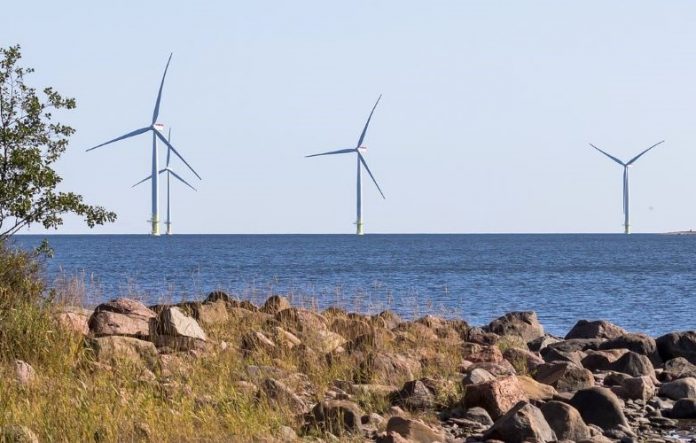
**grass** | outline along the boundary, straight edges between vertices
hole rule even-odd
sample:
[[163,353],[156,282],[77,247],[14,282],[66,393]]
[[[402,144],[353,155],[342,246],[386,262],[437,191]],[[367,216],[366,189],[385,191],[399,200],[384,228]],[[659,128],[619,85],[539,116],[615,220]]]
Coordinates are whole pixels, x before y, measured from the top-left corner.
[[[228,320],[204,326],[211,344],[209,350],[203,354],[181,353],[162,356],[160,365],[150,370],[127,361],[110,366],[97,363],[83,335],[66,329],[55,317],[63,306],[78,304],[85,291],[83,283],[66,280],[48,290],[41,278],[41,263],[37,255],[9,250],[0,244],[0,409],[0,428],[23,425],[31,429],[41,441],[256,441],[279,434],[286,425],[299,432],[305,420],[294,405],[259,388],[263,383],[249,375],[248,366],[273,366],[285,374],[276,378],[298,392],[307,406],[320,401],[341,381],[386,384],[399,388],[411,378],[428,377],[441,381],[436,400],[444,407],[454,404],[461,395],[461,389],[455,378],[462,359],[457,328],[446,323],[434,324],[430,321],[405,323],[392,332],[383,327],[384,320],[377,317],[350,315],[339,309],[327,310],[319,320],[351,341],[344,352],[319,353],[302,345],[292,346],[279,339],[279,327],[301,336],[303,342],[311,343],[312,328],[301,329],[296,315],[277,316],[227,307]],[[386,394],[375,390],[353,393],[353,400],[367,413],[387,414],[391,405]],[[15,380],[14,363],[16,359],[30,363],[36,370],[36,379],[26,386]],[[258,330],[274,341],[274,348],[242,349],[245,336]],[[376,364],[385,359],[384,355],[400,355],[410,363],[387,373]],[[435,420],[434,412],[421,414],[423,419]],[[322,434],[319,429],[311,429],[306,438]],[[316,310],[303,311],[319,315]]]

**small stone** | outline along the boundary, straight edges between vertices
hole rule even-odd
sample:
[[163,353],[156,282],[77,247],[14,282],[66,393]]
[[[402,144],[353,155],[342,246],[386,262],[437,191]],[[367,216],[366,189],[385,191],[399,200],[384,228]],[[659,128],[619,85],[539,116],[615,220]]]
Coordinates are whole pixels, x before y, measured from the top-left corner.
[[36,373],[33,367],[29,364],[21,360],[15,360],[14,364],[15,374],[15,378],[20,385],[26,386],[30,385],[34,381],[36,377]]

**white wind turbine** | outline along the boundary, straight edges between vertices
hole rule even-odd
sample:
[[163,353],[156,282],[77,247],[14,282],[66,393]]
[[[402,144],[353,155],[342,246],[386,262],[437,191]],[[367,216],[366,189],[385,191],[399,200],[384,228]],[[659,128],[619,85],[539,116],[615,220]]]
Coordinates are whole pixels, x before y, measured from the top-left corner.
[[[196,189],[179,175],[170,167],[171,151],[168,147],[166,164],[165,168],[160,170],[157,174],[167,173],[167,180],[166,184],[167,190],[167,212],[165,225],[167,226],[166,235],[172,235],[171,206],[170,178],[173,176],[193,190],[196,191]],[[148,176],[131,187],[135,187],[148,180],[152,179],[152,176]],[[167,141],[171,142],[171,127],[168,134]]]
[[357,206],[356,229],[357,235],[364,235],[364,227],[362,215],[362,195],[361,170],[363,165],[383,198],[386,198],[370,170],[363,156],[367,149],[363,144],[364,139],[373,114],[381,98],[381,94],[372,109],[355,148],[348,148],[317,154],[310,155],[305,157],[313,157],[327,155],[353,153],[357,153]]
[[617,163],[623,166],[623,202],[624,224],[624,234],[630,234],[629,213],[629,192],[628,169],[633,163],[650,150],[664,142],[663,140],[646,149],[627,162],[624,162],[602,150],[594,145],[590,143],[591,146]]
[[158,118],[163,87],[168,68],[173,54],[170,54],[162,77],[155,105],[151,122],[149,126],[138,129],[116,138],[96,146],[87,150],[88,152],[103,146],[148,132],[152,130],[152,171],[151,175],[152,181],[152,206],[151,227],[151,234],[155,236],[159,236],[159,208],[158,191],[159,187],[158,172],[158,160],[157,139],[164,143],[176,156],[180,158],[187,167],[200,179],[202,179],[198,174],[179,153],[162,134],[161,130],[165,127],[161,124],[157,123]]

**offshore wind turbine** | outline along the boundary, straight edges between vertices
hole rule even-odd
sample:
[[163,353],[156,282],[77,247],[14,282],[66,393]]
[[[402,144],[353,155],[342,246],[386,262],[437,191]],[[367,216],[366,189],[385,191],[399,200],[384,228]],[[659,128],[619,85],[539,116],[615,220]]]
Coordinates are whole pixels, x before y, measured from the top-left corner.
[[159,236],[159,208],[158,191],[159,187],[158,170],[158,148],[157,143],[158,139],[162,142],[200,179],[202,179],[198,174],[162,134],[161,131],[165,126],[156,122],[159,115],[162,92],[164,83],[169,65],[173,54],[170,53],[161,81],[151,121],[148,126],[132,131],[126,134],[91,148],[87,150],[88,152],[106,145],[151,131],[152,133],[152,171],[151,175],[152,181],[152,213],[150,222],[151,224],[151,234],[155,236]]
[[372,109],[355,148],[345,148],[333,151],[318,154],[308,155],[306,158],[327,155],[353,153],[357,153],[357,200],[356,231],[357,235],[364,235],[364,225],[362,215],[362,186],[361,173],[363,165],[383,198],[386,198],[364,159],[363,153],[367,152],[367,147],[363,145],[364,139],[373,114],[382,96],[380,95]]
[[627,162],[624,162],[602,150],[596,146],[590,143],[592,147],[600,152],[623,167],[623,202],[624,224],[624,234],[630,234],[629,213],[629,179],[628,168],[643,155],[660,144],[664,143],[664,140],[649,147],[631,159]]
[[[172,235],[171,223],[171,215],[170,182],[171,176],[173,176],[193,190],[196,191],[196,189],[179,175],[170,167],[171,153],[171,149],[168,148],[167,155],[166,166],[158,172],[159,175],[166,172],[167,204],[167,211],[165,225],[167,226],[166,235]],[[148,180],[152,179],[152,176],[148,176],[131,187],[135,187]],[[167,141],[171,142],[171,127],[168,133]]]

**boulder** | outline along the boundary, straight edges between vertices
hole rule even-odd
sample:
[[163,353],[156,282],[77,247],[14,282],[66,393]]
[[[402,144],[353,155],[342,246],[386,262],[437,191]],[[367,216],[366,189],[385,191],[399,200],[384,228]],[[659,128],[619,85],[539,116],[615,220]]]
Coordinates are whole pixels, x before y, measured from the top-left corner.
[[477,384],[487,382],[495,379],[496,377],[486,370],[482,368],[475,367],[467,372],[462,379],[462,383],[464,386],[473,384]]
[[682,357],[686,359],[692,364],[696,364],[696,331],[686,331],[682,332],[675,332],[664,335],[656,339],[656,342],[659,354],[663,361],[667,361],[678,357]]
[[532,441],[537,442],[548,442],[557,440],[556,436],[544,417],[541,410],[528,402],[520,401],[504,415],[498,419],[490,429],[484,434],[483,438],[487,440],[493,439],[511,443],[520,443]]
[[516,376],[526,397],[530,400],[534,400],[538,401],[545,400],[550,400],[557,395],[557,391],[552,386],[540,383],[528,376]]
[[540,352],[544,348],[551,344],[561,341],[560,339],[555,337],[551,335],[546,334],[541,337],[537,337],[537,338],[528,342],[527,345],[528,349],[533,352]]
[[618,372],[628,374],[635,377],[644,375],[654,377],[655,372],[652,364],[647,356],[638,354],[632,351],[628,351],[611,365],[608,369]]
[[688,377],[692,377],[696,378],[696,365],[691,364],[689,361],[682,357],[678,357],[667,361],[664,365],[664,370],[660,373],[659,377],[661,381],[671,381],[682,378]]
[[151,319],[157,317],[155,313],[140,302],[126,298],[119,298],[97,306],[90,318],[88,324],[91,332],[96,336],[119,335],[147,338],[149,335],[149,323]]
[[372,382],[376,383],[389,384],[395,383],[404,380],[413,380],[415,376],[421,369],[421,365],[418,361],[404,355],[395,353],[377,353],[368,355],[366,359],[361,362],[361,372],[366,378],[366,380],[357,380],[368,383]]
[[486,410],[480,407],[474,407],[466,410],[461,418],[481,424],[487,427],[492,426],[494,422]]
[[628,422],[622,410],[621,402],[613,392],[607,388],[593,387],[594,388],[584,389],[579,391],[570,399],[570,405],[577,409],[586,424],[594,424],[606,431],[628,426]]
[[558,440],[582,441],[590,439],[592,435],[590,428],[586,425],[577,409],[566,403],[558,401],[549,401],[541,406],[541,410],[547,422],[556,435]]
[[65,330],[74,332],[81,335],[89,335],[89,320],[93,312],[93,311],[79,307],[65,306],[67,307],[61,307],[59,312],[56,313],[56,318],[59,323]]
[[275,295],[268,298],[260,309],[261,312],[269,314],[274,315],[286,309],[291,308],[290,301],[285,297]]
[[572,339],[567,339],[549,344],[546,349],[552,349],[564,352],[598,350],[600,346],[604,341],[603,339],[593,338],[574,338]]
[[696,398],[696,378],[688,377],[665,383],[660,386],[658,393],[659,396],[669,398],[673,400],[677,400],[685,398]]
[[629,351],[625,349],[613,349],[609,350],[588,350],[585,357],[581,360],[581,365],[591,371],[599,371],[610,370],[613,364],[621,357]]
[[227,293],[221,290],[215,290],[210,292],[206,298],[204,303],[212,303],[220,301],[225,302],[230,302],[234,299]]
[[423,411],[431,409],[435,406],[436,397],[434,389],[428,386],[427,379],[425,383],[421,380],[414,380],[406,382],[402,388],[391,396],[391,403],[410,411]]
[[641,355],[647,356],[653,365],[658,365],[662,364],[662,360],[657,349],[657,345],[655,339],[645,334],[640,334],[628,333],[609,340],[601,344],[599,348],[601,350],[612,349],[627,349]]
[[510,363],[505,360],[499,364],[486,362],[475,363],[468,365],[467,371],[472,371],[475,369],[483,369],[492,374],[493,376],[498,377],[510,375],[515,375],[518,373],[515,369]]
[[185,337],[198,340],[207,341],[207,336],[195,319],[183,313],[179,307],[170,306],[161,310],[157,317],[152,319],[150,323],[150,335],[153,337],[158,335],[162,335],[180,337]]
[[494,420],[502,416],[516,404],[521,401],[527,400],[525,393],[519,381],[516,376],[507,376],[483,383],[467,386],[464,393],[463,401],[465,408],[478,407],[482,407],[489,413]]
[[462,354],[463,358],[473,363],[486,362],[499,364],[504,362],[505,360],[499,348],[493,345],[482,345],[474,343],[466,342],[461,345]]
[[327,329],[318,329],[314,330],[305,330],[299,333],[299,336],[303,343],[318,352],[324,354],[331,352],[335,350],[346,343],[347,341],[344,337],[339,334]]
[[582,367],[582,360],[585,358],[586,354],[584,351],[568,351],[558,350],[554,348],[548,346],[542,349],[541,354],[545,362],[570,362],[575,364]]
[[696,399],[690,398],[684,398],[676,401],[669,415],[670,418],[681,419],[692,419],[696,418]]
[[223,299],[215,301],[211,301],[199,304],[194,308],[194,317],[201,325],[213,325],[226,323],[229,319],[226,303]]
[[612,339],[620,336],[626,334],[625,330],[605,320],[588,321],[586,320],[579,320],[568,333],[565,338],[566,340],[571,339],[585,338]]
[[275,343],[264,334],[258,331],[252,331],[242,336],[241,343],[241,350],[247,353],[260,352],[264,352],[268,354],[273,354],[277,349]]
[[89,339],[88,343],[93,351],[96,362],[113,365],[125,362],[138,365],[143,365],[151,369],[155,368],[158,364],[158,354],[155,345],[151,342],[131,337],[121,336],[105,336]]
[[371,318],[373,323],[381,327],[391,330],[397,327],[403,320],[395,313],[392,311],[386,310]]
[[272,378],[266,378],[260,385],[261,390],[263,391],[270,403],[287,409],[296,413],[305,413],[309,410],[307,405],[304,400],[303,400],[285,384]]
[[552,386],[559,392],[570,392],[594,386],[594,377],[590,371],[569,362],[555,362],[553,363],[548,363],[538,366],[534,375],[534,379],[539,382]]
[[525,342],[544,336],[544,331],[543,327],[539,322],[536,313],[532,311],[524,312],[511,312],[493,321],[488,325],[487,330],[500,336],[504,335],[521,337]]
[[511,347],[506,349],[503,353],[503,357],[520,373],[520,369],[524,369],[523,373],[532,371],[541,364],[545,363],[544,359],[537,354],[525,349]]
[[433,443],[437,442],[442,443],[446,442],[446,436],[443,431],[427,425],[421,421],[405,418],[398,416],[393,416],[388,420],[386,428],[387,434],[397,434],[408,442],[413,443]]
[[312,408],[310,425],[337,436],[360,433],[362,430],[361,418],[363,413],[357,404],[346,400],[327,400],[317,404]]
[[475,343],[483,345],[493,345],[497,344],[500,338],[498,335],[492,332],[488,332],[479,327],[471,327],[467,332],[463,338],[468,342]]
[[651,377],[647,376],[640,376],[636,377],[631,377],[624,380],[621,384],[624,390],[625,398],[630,399],[647,401],[655,395],[656,389]]

